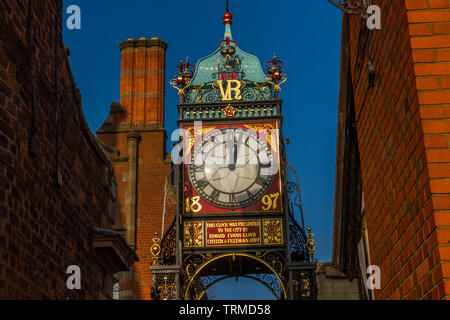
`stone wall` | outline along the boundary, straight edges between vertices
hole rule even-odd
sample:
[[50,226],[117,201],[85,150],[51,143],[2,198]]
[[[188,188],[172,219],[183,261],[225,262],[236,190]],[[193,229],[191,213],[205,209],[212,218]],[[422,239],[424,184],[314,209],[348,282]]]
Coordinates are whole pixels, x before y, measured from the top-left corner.
[[337,268],[333,267],[331,263],[319,263],[317,269],[316,276],[318,288],[318,300],[360,300],[360,294],[357,279],[350,281],[345,274],[338,270]]

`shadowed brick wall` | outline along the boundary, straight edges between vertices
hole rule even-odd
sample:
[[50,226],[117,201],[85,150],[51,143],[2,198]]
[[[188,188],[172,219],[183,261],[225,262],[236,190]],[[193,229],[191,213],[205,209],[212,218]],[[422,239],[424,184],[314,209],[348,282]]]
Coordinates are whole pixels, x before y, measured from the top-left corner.
[[[81,96],[74,83],[61,35],[62,0],[13,1],[0,1],[0,299],[87,299],[112,298],[112,274],[105,271],[93,254],[91,242],[94,227],[108,228],[113,223],[110,214],[113,207],[112,168],[88,128],[81,107]],[[67,269],[71,265],[78,265],[81,269],[81,290],[70,291],[66,289]],[[28,12],[32,3],[31,18]]]

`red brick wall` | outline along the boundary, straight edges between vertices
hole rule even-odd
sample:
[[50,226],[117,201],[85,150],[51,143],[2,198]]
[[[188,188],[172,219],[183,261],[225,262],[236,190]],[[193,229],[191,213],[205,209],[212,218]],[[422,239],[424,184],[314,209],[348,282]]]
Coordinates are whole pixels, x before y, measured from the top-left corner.
[[[419,115],[424,136],[423,140],[427,165],[423,179],[427,179],[427,190],[432,195],[427,198],[433,211],[429,220],[425,222],[432,231],[429,240],[432,257],[420,265],[418,271],[418,282],[434,282],[434,286],[427,297],[436,298],[450,298],[450,89],[450,59],[448,55],[450,51],[450,1],[436,0],[426,1],[406,1],[407,13],[416,82],[419,107]],[[424,276],[427,270],[433,276]]]
[[[32,61],[29,48],[28,19],[28,1],[24,0],[0,1],[0,299],[63,299],[67,297],[79,299],[95,299],[110,296],[112,292],[105,292],[105,281],[113,276],[105,272],[94,256],[91,249],[91,237],[94,226],[106,228],[112,203],[110,194],[111,186],[112,168],[97,145],[85,122],[80,102],[81,98],[74,83],[61,37],[57,43],[59,54],[55,57],[57,15],[63,13],[56,10],[58,2],[62,7],[62,1],[40,0],[33,1],[33,30],[35,48],[36,90],[36,109],[35,134],[38,150],[34,158],[28,151],[32,117]],[[68,265],[78,265],[81,269],[81,290],[70,291],[66,290],[67,270]],[[61,175],[61,185],[57,186],[57,121],[55,70],[58,64],[60,97],[59,114],[59,171]],[[63,31],[59,25],[59,35]]]
[[[137,151],[138,162],[137,171],[137,195],[136,248],[140,261],[134,264],[135,283],[129,280],[129,275],[122,274],[120,286],[121,296],[127,299],[150,299],[152,276],[150,269],[153,261],[150,249],[156,232],[161,237],[162,216],[164,204],[164,190],[166,179],[172,168],[170,155],[165,152],[166,134],[163,126],[164,120],[165,42],[156,38],[151,39],[127,40],[120,44],[122,53],[121,72],[121,100],[120,104],[121,112],[115,112],[112,107],[111,115],[97,133],[101,140],[117,150],[116,158],[113,162],[116,180],[118,184],[118,202],[121,206],[120,219],[116,221],[116,226],[131,227],[126,223],[127,219],[126,193],[128,181],[129,160],[127,134],[131,132],[136,133],[140,136]],[[165,230],[174,219],[174,205],[167,207],[168,215],[165,219]],[[132,290],[132,296],[128,293]]]
[[164,123],[164,93],[165,55],[166,43],[157,38],[148,39],[142,38],[138,40],[130,39],[121,43],[121,74],[120,101],[121,105],[126,106],[128,116],[127,121],[135,124],[142,123]]
[[[153,239],[156,232],[162,237],[161,232],[162,217],[164,202],[164,189],[166,177],[170,172],[172,167],[171,161],[164,161],[165,153],[165,136],[163,131],[160,132],[147,134],[141,134],[140,153],[142,164],[139,169],[138,180],[138,209],[137,252],[140,258],[140,262],[136,264],[136,270],[139,274],[138,292],[136,298],[141,299],[149,299],[152,280],[152,275],[150,271],[150,266],[153,262],[150,248],[153,243]],[[173,220],[175,207],[167,205],[168,215],[165,219],[165,230]]]
[[[152,275],[150,271],[150,267],[153,261],[150,249],[156,232],[161,237],[162,216],[164,203],[164,189],[166,178],[172,168],[170,157],[165,151],[165,134],[163,130],[152,132],[140,132],[138,177],[137,181],[138,185],[137,206],[137,234],[136,251],[140,261],[134,264],[135,271],[138,275],[137,281],[134,285],[134,299],[150,299],[150,292]],[[118,184],[118,191],[117,202],[122,205],[120,215],[116,222],[116,227],[126,227],[125,204],[125,193],[127,181],[128,163],[119,161],[113,162],[115,177]],[[126,134],[122,133],[103,134],[99,133],[100,139],[118,150],[120,154],[119,159],[127,156]],[[174,205],[168,204],[167,209],[167,215],[165,219],[165,230],[174,219]],[[120,291],[130,290],[132,284],[127,281],[121,281]]]
[[[381,266],[382,289],[374,291],[377,299],[441,299],[450,297],[449,239],[450,179],[449,163],[450,159],[449,140],[450,127],[449,114],[450,93],[446,86],[446,75],[450,74],[450,64],[445,62],[450,46],[450,40],[447,35],[449,24],[442,21],[450,21],[449,1],[417,0],[395,1],[373,1],[381,7],[382,17],[382,30],[368,31],[364,20],[359,17],[350,17],[350,46],[351,74],[354,91],[356,117],[366,215],[372,264]],[[376,76],[373,86],[370,86],[367,64],[370,58],[376,68]]]

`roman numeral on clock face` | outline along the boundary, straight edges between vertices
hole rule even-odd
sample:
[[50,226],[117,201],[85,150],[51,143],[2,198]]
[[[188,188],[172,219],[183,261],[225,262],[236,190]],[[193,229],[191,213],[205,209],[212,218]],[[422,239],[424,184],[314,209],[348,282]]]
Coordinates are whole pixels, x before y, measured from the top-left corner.
[[197,183],[197,187],[201,190],[205,189],[209,184],[209,182],[205,179],[201,179],[203,180],[199,180]]
[[210,196],[212,200],[213,201],[217,201],[220,195],[220,191],[216,189],[214,189],[212,193],[211,192]]
[[194,171],[195,173],[199,173],[204,172],[204,165],[197,165],[199,166],[194,166]]
[[258,176],[255,182],[257,184],[261,186],[265,186],[267,181],[265,180],[267,179],[265,179],[260,176]]

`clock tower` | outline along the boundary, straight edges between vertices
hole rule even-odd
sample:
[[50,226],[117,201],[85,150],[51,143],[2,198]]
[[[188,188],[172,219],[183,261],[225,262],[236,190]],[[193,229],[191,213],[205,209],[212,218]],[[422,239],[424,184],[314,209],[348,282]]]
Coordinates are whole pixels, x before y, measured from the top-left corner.
[[[178,75],[171,83],[180,96],[179,113],[179,141],[172,153],[172,159],[175,164],[175,185],[177,192],[177,208],[174,222],[160,243],[154,243],[155,264],[152,268],[153,280],[152,295],[153,299],[185,299],[192,300],[207,299],[208,288],[230,277],[242,277],[251,278],[265,285],[277,299],[314,299],[316,295],[314,251],[314,243],[311,232],[305,234],[297,180],[292,181],[295,173],[286,158],[285,145],[287,141],[282,134],[282,101],[279,97],[281,86],[288,78],[283,72],[283,62],[276,57],[266,62],[267,74],[263,70],[258,58],[240,49],[231,32],[232,16],[228,9],[223,18],[225,33],[216,50],[211,54],[199,60],[196,66],[180,60]],[[295,212],[301,213],[301,225],[294,218]]]

